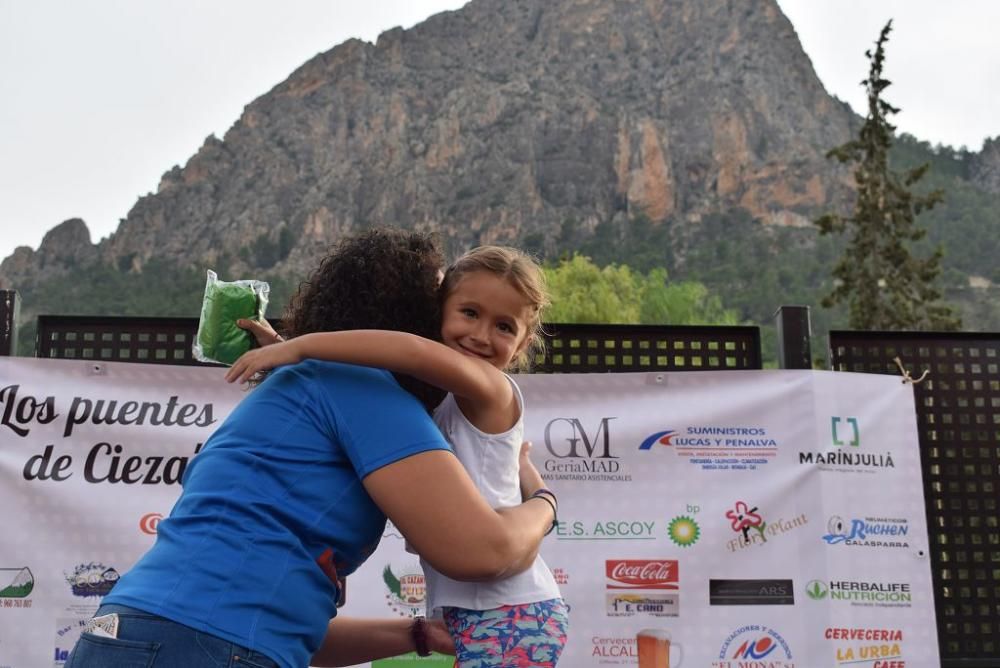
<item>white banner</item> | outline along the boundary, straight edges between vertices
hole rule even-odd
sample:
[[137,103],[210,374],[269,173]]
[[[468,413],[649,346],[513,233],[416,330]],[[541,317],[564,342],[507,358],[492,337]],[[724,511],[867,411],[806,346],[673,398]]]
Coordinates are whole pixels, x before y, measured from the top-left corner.
[[[651,628],[670,641],[671,668],[936,667],[939,661],[912,388],[893,377],[837,372],[791,371],[728,371],[683,373],[546,375],[518,377],[526,399],[526,430],[536,464],[560,500],[560,526],[546,540],[542,550],[571,608],[570,638],[560,666],[636,666],[638,632]],[[243,394],[222,381],[219,369],[18,358],[0,360],[0,492],[6,529],[0,549],[0,668],[36,668],[61,665],[85,621],[117,579],[153,542],[157,520],[171,509],[185,465]],[[380,549],[348,580],[346,613],[367,616],[406,616],[423,613],[423,582],[418,563],[390,524]],[[411,657],[375,662],[374,667],[450,665],[450,661]]]

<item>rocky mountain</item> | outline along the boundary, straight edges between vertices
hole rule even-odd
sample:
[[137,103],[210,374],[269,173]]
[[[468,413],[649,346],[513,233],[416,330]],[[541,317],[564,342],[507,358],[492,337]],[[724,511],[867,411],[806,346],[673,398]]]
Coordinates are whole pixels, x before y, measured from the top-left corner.
[[670,220],[695,226],[708,213],[742,208],[765,225],[803,225],[814,211],[843,199],[850,185],[849,176],[823,157],[828,149],[848,139],[854,119],[848,107],[826,94],[789,23],[774,0],[474,0],[459,11],[441,13],[409,30],[395,29],[382,34],[375,45],[353,39],[317,56],[248,106],[222,140],[210,137],[186,165],[165,172],[157,193],[139,199],[115,233],[94,247],[81,220],[68,221],[51,231],[37,252],[22,247],[0,264],[0,285],[16,286],[54,276],[68,268],[98,261],[125,271],[140,271],[153,258],[211,267],[224,253],[235,271],[303,275],[328,243],[359,227],[386,223],[440,231],[456,251],[480,243],[517,243],[529,236],[551,249],[565,219],[577,220],[583,235],[605,221],[625,221],[641,211],[655,224]]
[[[349,232],[372,225],[396,225],[438,231],[454,254],[480,243],[512,243],[551,258],[581,250],[600,264],[625,262],[638,271],[665,266],[672,279],[700,281],[749,322],[767,323],[778,304],[817,304],[831,288],[831,270],[844,240],[819,236],[809,221],[822,211],[848,211],[854,194],[851,172],[825,157],[828,150],[848,140],[862,122],[846,105],[827,94],[776,0],[473,0],[461,10],[439,14],[408,30],[389,30],[374,45],[353,39],[313,58],[249,105],[221,140],[211,136],[186,164],[166,171],[156,193],[140,198],[114,234],[94,245],[82,220],[69,220],[50,230],[37,251],[22,247],[0,264],[0,287],[14,287],[22,293],[22,345],[30,349],[34,314],[196,315],[208,266],[230,278],[253,277],[271,280],[273,314],[330,243]],[[941,283],[948,301],[960,309],[967,329],[997,330],[1000,318],[1000,136],[977,153],[937,147],[901,134],[892,148],[895,169],[932,163],[922,187],[944,190],[945,202],[920,217],[929,234],[917,251],[945,250]],[[817,334],[846,323],[843,311],[813,310]]]

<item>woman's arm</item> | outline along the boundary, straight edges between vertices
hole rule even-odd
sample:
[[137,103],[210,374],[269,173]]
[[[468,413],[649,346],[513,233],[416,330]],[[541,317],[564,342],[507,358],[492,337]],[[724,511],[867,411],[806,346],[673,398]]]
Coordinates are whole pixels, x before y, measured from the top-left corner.
[[[395,619],[364,619],[338,616],[329,622],[327,633],[319,650],[312,657],[309,665],[318,667],[349,666],[416,651],[413,635],[413,620]],[[428,620],[425,625],[428,650],[444,654],[454,654],[454,644],[443,623],[439,621]]]
[[347,330],[335,332],[310,333],[247,352],[236,361],[226,374],[226,380],[245,382],[257,373],[282,365],[296,363],[307,358],[320,359],[383,368],[393,372],[410,375],[471,401],[477,405],[508,405],[514,400],[512,388],[504,375],[485,361],[461,354],[442,344],[408,333],[383,330]]
[[530,499],[517,506],[495,510],[489,507],[455,456],[450,451],[436,450],[412,455],[376,470],[363,479],[363,484],[371,497],[419,554],[437,570],[453,579],[465,581],[491,580],[509,576],[526,569],[554,519],[552,508],[543,499]]

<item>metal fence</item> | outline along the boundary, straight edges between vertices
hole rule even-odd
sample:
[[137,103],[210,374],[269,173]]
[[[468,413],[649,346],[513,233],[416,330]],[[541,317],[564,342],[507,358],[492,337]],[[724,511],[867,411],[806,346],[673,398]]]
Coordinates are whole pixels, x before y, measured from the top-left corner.
[[943,668],[997,668],[1000,664],[1000,518],[998,511],[1000,473],[1000,334],[863,332],[834,331],[830,333],[830,361],[833,370],[901,375],[897,359],[916,381],[927,371],[927,377],[914,385],[939,642]]
[[[619,371],[759,369],[761,364],[759,328],[745,326],[723,327],[553,324],[546,326],[547,336],[546,351],[532,364],[535,372],[573,373]],[[45,358],[62,358],[187,365],[202,364],[191,354],[198,323],[197,318],[159,318],[68,316],[39,316],[36,355]],[[271,324],[280,331],[281,323],[277,320]]]

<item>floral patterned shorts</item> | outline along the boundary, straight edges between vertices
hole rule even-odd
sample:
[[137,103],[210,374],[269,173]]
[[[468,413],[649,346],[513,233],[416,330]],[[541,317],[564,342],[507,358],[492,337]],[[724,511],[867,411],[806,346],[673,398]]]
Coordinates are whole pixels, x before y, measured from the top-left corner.
[[555,666],[566,642],[568,622],[568,608],[561,598],[482,611],[450,607],[443,608],[445,622],[456,646],[456,666],[460,668],[511,668],[534,666],[546,668]]

